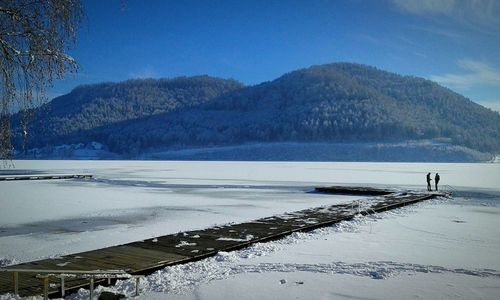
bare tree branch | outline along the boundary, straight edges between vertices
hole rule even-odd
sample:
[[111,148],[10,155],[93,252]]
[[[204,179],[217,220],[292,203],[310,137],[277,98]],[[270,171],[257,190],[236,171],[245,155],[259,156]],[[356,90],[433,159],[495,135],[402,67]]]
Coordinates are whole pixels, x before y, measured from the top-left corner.
[[45,89],[52,84],[53,80],[62,78],[67,72],[76,71],[78,66],[73,58],[66,54],[68,45],[75,42],[77,30],[83,14],[81,0],[0,0],[0,106],[0,159],[11,159],[13,154],[11,124],[12,111],[15,104],[21,108],[20,115],[20,121],[26,138],[27,122],[32,116],[33,108],[37,106],[36,99],[45,99]]

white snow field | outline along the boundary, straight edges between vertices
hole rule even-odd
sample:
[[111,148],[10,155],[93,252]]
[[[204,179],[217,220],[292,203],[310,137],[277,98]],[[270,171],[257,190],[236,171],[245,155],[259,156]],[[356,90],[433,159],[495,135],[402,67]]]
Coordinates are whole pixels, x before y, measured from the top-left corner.
[[[324,195],[307,192],[319,185],[365,185],[403,189],[425,189],[425,174],[439,172],[442,188],[455,191],[453,199],[438,199],[368,217],[362,217],[308,233],[297,233],[278,241],[260,244],[193,263],[165,268],[142,280],[140,299],[466,299],[500,299],[500,164],[419,164],[415,163],[229,162],[123,161],[15,161],[15,169],[2,169],[0,174],[46,173],[51,174],[93,174],[95,179],[0,182],[0,264],[4,265],[99,248],[171,233],[233,222],[240,222],[302,209],[354,200],[361,197]],[[114,287],[97,289],[117,292],[132,296],[135,291],[134,282],[122,281]],[[83,290],[68,299],[87,299],[89,291]],[[13,295],[1,295],[0,299],[10,299]]]

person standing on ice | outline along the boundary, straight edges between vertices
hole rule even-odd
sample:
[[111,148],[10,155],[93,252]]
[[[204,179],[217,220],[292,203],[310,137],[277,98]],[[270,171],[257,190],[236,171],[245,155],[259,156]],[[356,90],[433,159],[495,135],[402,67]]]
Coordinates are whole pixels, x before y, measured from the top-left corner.
[[437,173],[436,172],[435,179],[435,190],[438,191],[438,184],[440,180],[440,175]]
[[426,175],[427,185],[427,190],[430,191],[432,190],[431,183],[431,174],[430,172]]

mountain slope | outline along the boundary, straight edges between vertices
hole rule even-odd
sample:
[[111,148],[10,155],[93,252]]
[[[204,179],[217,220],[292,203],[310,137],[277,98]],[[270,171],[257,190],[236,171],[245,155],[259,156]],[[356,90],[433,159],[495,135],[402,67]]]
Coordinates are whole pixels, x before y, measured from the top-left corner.
[[138,119],[153,115],[175,111],[183,108],[196,106],[209,101],[225,93],[243,87],[240,83],[233,80],[227,80],[205,76],[197,76],[195,77],[182,77],[171,79],[159,79],[131,80],[119,83],[105,83],[78,87],[68,94],[58,97],[39,109],[35,114],[36,118],[30,127],[30,134],[34,137],[30,142],[31,148],[61,142],[60,137],[119,122]]
[[236,88],[208,101],[203,101],[176,110],[94,127],[90,129],[58,136],[57,143],[69,143],[98,141],[108,146],[111,151],[119,153],[138,153],[157,148],[179,148],[189,146],[233,145],[258,142],[389,142],[411,140],[432,139],[485,152],[500,153],[500,115],[428,80],[409,76],[402,76],[364,65],[345,63],[337,63],[312,67],[288,73],[273,81],[249,87]]

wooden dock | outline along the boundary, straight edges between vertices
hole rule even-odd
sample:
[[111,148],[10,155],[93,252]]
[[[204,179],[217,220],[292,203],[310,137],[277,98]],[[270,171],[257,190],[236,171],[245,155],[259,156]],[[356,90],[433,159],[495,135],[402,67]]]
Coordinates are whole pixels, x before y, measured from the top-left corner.
[[[297,231],[308,231],[354,218],[358,214],[367,215],[392,209],[440,196],[446,196],[446,194],[437,192],[431,193],[395,193],[391,193],[376,197],[348,203],[307,209],[278,216],[272,216],[248,222],[185,232],[167,235],[159,237],[112,247],[68,255],[58,258],[48,259],[30,262],[8,267],[9,271],[0,272],[0,294],[13,293],[14,279],[17,275],[18,292],[21,296],[40,295],[43,291],[43,281],[38,277],[43,270],[53,270],[53,272],[63,272],[67,270],[77,270],[98,273],[107,270],[120,270],[132,275],[148,274],[165,267],[199,260],[215,255],[220,251],[231,251],[243,248],[258,242],[264,242],[279,239]],[[81,287],[89,287],[89,279],[67,278],[64,283],[65,290],[74,291]],[[55,278],[50,278],[48,293],[52,297],[61,295],[61,282]],[[94,280],[95,284],[105,284],[110,283],[101,277]],[[349,187],[342,187],[338,192],[344,194],[349,191]],[[378,196],[379,191],[368,188],[360,193],[367,193],[369,189]],[[352,193],[358,193],[364,188],[352,188]],[[336,189],[332,187],[327,193],[333,193]],[[22,271],[14,275],[14,270]]]
[[395,192],[394,190],[368,187],[362,187],[340,186],[330,186],[326,187],[316,187],[315,190],[317,192],[330,194],[353,195],[374,196],[378,196],[391,194]]
[[59,179],[57,180],[66,179],[89,179],[93,177],[93,175],[87,174],[77,174],[75,175],[71,174],[67,174],[65,175],[6,175],[0,176],[0,181],[5,181],[26,180],[52,180]]

